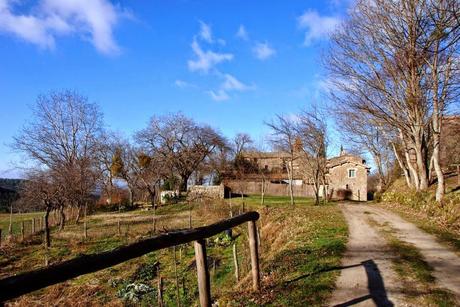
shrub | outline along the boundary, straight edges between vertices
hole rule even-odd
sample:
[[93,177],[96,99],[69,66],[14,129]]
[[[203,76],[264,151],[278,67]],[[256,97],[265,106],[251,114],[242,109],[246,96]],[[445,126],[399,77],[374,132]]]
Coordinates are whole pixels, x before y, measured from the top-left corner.
[[446,194],[442,203],[438,203],[435,199],[434,195],[428,192],[418,192],[412,191],[403,193],[391,191],[393,192],[385,192],[382,196],[382,201],[393,203],[398,203],[402,205],[411,207],[417,211],[421,211],[434,220],[439,224],[455,229],[460,230],[460,193],[452,193]]

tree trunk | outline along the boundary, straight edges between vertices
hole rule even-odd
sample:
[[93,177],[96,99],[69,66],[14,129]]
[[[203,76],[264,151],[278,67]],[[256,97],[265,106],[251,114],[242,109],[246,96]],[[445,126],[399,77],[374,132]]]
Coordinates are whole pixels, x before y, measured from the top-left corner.
[[445,192],[445,184],[444,177],[442,169],[440,165],[440,143],[441,121],[438,115],[439,110],[437,110],[437,104],[434,104],[433,119],[432,124],[433,122],[433,163],[437,178],[436,201],[441,202],[444,196]]
[[65,226],[66,218],[64,210],[64,206],[61,206],[59,210],[60,212],[60,220],[59,231],[62,231],[63,230]]
[[391,141],[392,148],[399,165],[402,170],[403,171],[407,186],[410,188],[413,188],[412,182],[411,181],[410,174],[408,169],[404,164],[399,154],[396,149],[395,144],[392,142]]
[[44,220],[45,226],[44,224],[45,236],[45,247],[48,248],[50,247],[50,235],[49,218],[50,210],[51,209],[47,208],[45,213]]
[[185,174],[183,174],[181,175],[180,192],[186,192],[188,187],[188,181],[189,175]]
[[81,207],[79,204],[77,207],[77,215],[75,221],[76,225],[77,224],[80,222],[81,212]]
[[419,176],[420,184],[419,189],[422,190],[426,190],[428,187],[428,179],[426,165],[423,153],[424,149],[423,148],[423,142],[417,138],[415,144],[416,160],[417,168]]
[[420,182],[419,177],[417,171],[413,165],[410,159],[410,156],[408,150],[408,149],[405,150],[405,154],[406,162],[411,173],[412,184],[418,192],[420,189]]
[[13,205],[11,201],[10,203],[10,215],[9,220],[8,235],[11,236],[12,234],[12,225],[13,209]]

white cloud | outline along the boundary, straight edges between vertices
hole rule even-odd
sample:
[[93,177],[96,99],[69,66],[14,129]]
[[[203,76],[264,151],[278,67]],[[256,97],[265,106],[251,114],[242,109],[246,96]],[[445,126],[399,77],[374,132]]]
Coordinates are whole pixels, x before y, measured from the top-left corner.
[[178,79],[176,80],[175,80],[174,84],[176,87],[184,89],[184,88],[188,88],[195,87],[195,85],[183,80]]
[[234,58],[233,54],[227,53],[218,53],[210,50],[204,51],[199,44],[195,38],[191,45],[193,51],[197,59],[188,61],[188,66],[191,71],[201,71],[206,73],[216,65],[222,62],[226,61],[230,61]]
[[247,31],[245,27],[243,26],[245,25],[240,25],[238,30],[236,34],[236,38],[237,37],[241,39],[246,41],[249,40],[249,36]]
[[207,42],[209,43],[213,43],[213,39],[211,27],[207,24],[202,21],[198,21],[200,22],[200,29],[199,36],[202,40]]
[[257,58],[260,60],[266,60],[275,55],[276,53],[276,51],[268,45],[268,43],[264,42],[266,43],[256,43],[252,50],[256,58]]
[[115,54],[119,52],[119,48],[113,36],[113,29],[125,13],[120,8],[116,7],[108,0],[40,0],[36,7],[32,7],[30,14],[21,14],[15,13],[14,9],[18,1],[14,0],[0,0],[0,32],[9,33],[31,43],[35,44],[44,49],[53,49],[55,46],[56,37],[71,34],[77,34],[84,37],[87,36],[89,40],[99,52],[106,54]]
[[323,39],[328,38],[329,34],[339,25],[341,21],[339,17],[325,16],[320,16],[317,11],[312,10],[308,10],[302,15],[298,19],[298,26],[302,29],[306,29],[304,45],[308,46],[315,40]]
[[218,101],[222,101],[230,99],[230,92],[243,92],[255,89],[255,85],[248,85],[242,82],[235,77],[229,74],[222,74],[223,80],[219,88],[216,92],[212,90],[208,92],[213,100]]
[[244,84],[233,76],[229,74],[225,74],[224,77],[224,81],[221,85],[221,89],[228,91],[245,91],[253,89],[255,87]]
[[223,90],[219,90],[216,92],[212,90],[208,91],[208,93],[211,97],[213,100],[218,101],[224,101],[229,99],[230,98],[228,94]]

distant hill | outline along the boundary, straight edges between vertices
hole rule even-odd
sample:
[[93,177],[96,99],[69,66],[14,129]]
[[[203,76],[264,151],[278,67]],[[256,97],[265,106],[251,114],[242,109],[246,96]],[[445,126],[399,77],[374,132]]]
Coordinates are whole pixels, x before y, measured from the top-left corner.
[[26,180],[20,179],[14,179],[0,178],[0,212],[7,212],[8,210],[9,205],[11,201],[17,199],[19,196],[19,190],[21,186],[25,181]]
[[4,178],[0,178],[0,187],[5,189],[12,190],[16,192],[19,192],[20,186],[26,181],[23,179],[14,179]]

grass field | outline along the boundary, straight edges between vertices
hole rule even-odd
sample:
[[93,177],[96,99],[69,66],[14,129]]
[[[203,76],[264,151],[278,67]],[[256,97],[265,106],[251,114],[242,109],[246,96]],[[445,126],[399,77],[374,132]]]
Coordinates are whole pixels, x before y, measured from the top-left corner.
[[[246,210],[257,210],[262,215],[259,222],[261,241],[261,252],[262,292],[256,293],[251,292],[250,263],[246,224],[232,230],[236,239],[232,241],[223,234],[207,240],[208,258],[212,283],[211,287],[213,298],[218,301],[220,306],[261,305],[322,305],[331,292],[338,272],[329,270],[338,265],[345,247],[347,228],[339,209],[335,205],[313,206],[313,200],[305,198],[299,199],[294,207],[290,205],[287,197],[266,197],[264,206],[260,206],[260,196],[250,196],[243,199],[233,198],[226,203],[196,204],[192,207],[193,226],[208,224],[229,217],[230,204],[235,215],[241,210],[243,200]],[[164,280],[164,300],[167,306],[177,306],[178,292],[180,304],[185,307],[197,303],[197,290],[193,246],[187,244],[176,247],[176,263],[173,249],[161,250],[96,273],[85,275],[70,281],[53,286],[22,297],[15,302],[20,305],[45,305],[49,302],[60,304],[69,304],[77,302],[82,305],[117,305],[136,304],[148,306],[156,304],[158,273]],[[54,229],[52,235],[52,247],[46,255],[39,236],[0,249],[0,278],[43,266],[45,255],[51,264],[83,254],[105,251],[152,235],[152,213],[148,211],[133,211],[124,213],[102,213],[88,216],[88,239],[84,239],[81,225],[69,224],[62,233]],[[190,206],[185,203],[161,207],[157,212],[160,217],[156,224],[157,230],[162,231],[188,227]],[[233,243],[237,245],[240,268],[240,282],[235,282],[232,251]],[[117,234],[117,220],[122,221],[121,236]],[[177,269],[177,289],[174,267],[175,262]]]
[[[29,213],[13,214],[12,219],[12,230],[13,234],[18,235],[21,233],[21,223],[23,220],[26,224],[25,227],[30,227],[29,223],[32,218],[38,218],[43,216],[43,212],[36,212],[32,213]],[[2,240],[8,235],[8,231],[10,222],[10,215],[8,214],[1,213],[0,216],[0,229],[2,229]],[[28,228],[27,231],[31,231]]]

